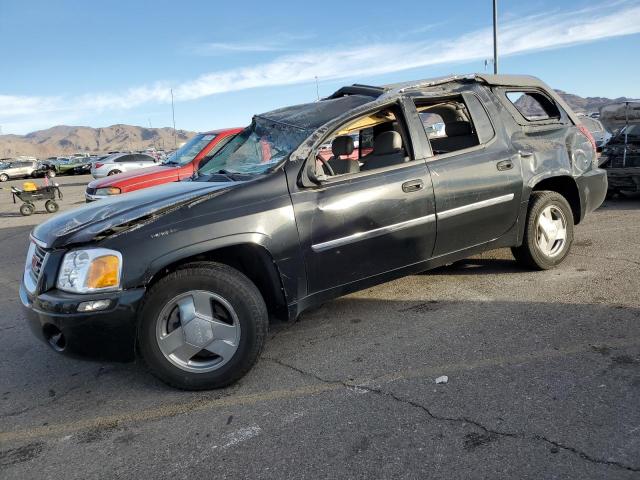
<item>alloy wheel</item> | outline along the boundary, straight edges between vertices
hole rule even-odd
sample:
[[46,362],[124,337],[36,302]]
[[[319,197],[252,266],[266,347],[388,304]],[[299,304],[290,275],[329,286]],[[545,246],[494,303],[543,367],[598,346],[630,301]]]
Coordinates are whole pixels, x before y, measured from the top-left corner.
[[220,296],[208,291],[194,290],[179,295],[170,300],[161,311],[156,323],[156,339],[161,352],[174,365],[186,371],[194,373],[202,373],[216,370],[228,362],[238,349],[241,331],[237,315],[230,303]]
[[550,258],[559,255],[564,248],[567,238],[567,221],[564,214],[561,209],[554,205],[550,205],[543,209],[538,218],[536,232],[536,242],[538,247],[543,254]]

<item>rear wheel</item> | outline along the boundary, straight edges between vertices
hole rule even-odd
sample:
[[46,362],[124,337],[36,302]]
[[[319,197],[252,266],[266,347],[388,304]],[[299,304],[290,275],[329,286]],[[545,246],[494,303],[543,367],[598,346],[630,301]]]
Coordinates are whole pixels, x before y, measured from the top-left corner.
[[113,170],[109,171],[107,175],[108,176],[115,175],[120,173],[122,172],[116,169]]
[[549,191],[541,191],[532,193],[529,205],[523,243],[520,247],[512,248],[512,252],[517,262],[525,267],[540,270],[550,269],[561,263],[569,253],[573,238],[573,213],[566,199],[557,192]]
[[5,182],[9,180],[9,179],[8,175],[3,173],[4,174],[0,174],[0,182]]
[[228,266],[211,262],[203,262],[187,265],[163,278],[149,290],[142,308],[138,339],[142,356],[153,374],[168,384],[181,389],[198,390],[224,387],[236,381],[249,371],[257,359],[265,343],[268,326],[268,317],[265,303],[256,286],[242,273]]
[[51,200],[47,200],[45,203],[45,208],[48,213],[54,213],[58,211],[59,210],[59,206],[55,201]]
[[55,170],[49,170],[48,172],[48,176],[51,178],[55,177],[56,175],[56,174]]
[[35,206],[33,204],[29,203],[23,203],[20,207],[20,213],[24,216],[29,216],[33,214],[35,210]]

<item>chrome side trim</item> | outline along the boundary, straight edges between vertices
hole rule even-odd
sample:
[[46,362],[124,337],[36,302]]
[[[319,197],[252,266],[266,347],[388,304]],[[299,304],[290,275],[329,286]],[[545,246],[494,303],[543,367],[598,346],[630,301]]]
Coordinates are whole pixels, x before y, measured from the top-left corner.
[[479,209],[511,201],[514,197],[514,193],[492,198],[447,210],[437,213],[437,219],[444,219],[452,217],[456,215],[467,213]]
[[429,223],[435,221],[435,214],[431,214],[426,216],[421,217],[398,223],[387,226],[374,229],[363,232],[359,232],[348,236],[320,243],[312,245],[312,250],[315,252],[320,252],[352,243],[357,241],[374,238],[383,235],[414,226]]

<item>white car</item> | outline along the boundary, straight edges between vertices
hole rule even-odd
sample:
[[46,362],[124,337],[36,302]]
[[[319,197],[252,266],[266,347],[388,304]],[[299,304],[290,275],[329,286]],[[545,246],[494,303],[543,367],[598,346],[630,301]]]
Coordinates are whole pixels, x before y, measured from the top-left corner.
[[156,159],[149,155],[136,153],[116,153],[97,161],[92,164],[91,173],[94,178],[101,178],[112,175],[137,169],[155,166],[157,163]]
[[36,161],[12,161],[10,162],[0,162],[0,182],[5,182],[12,178],[29,177],[33,176],[38,166]]

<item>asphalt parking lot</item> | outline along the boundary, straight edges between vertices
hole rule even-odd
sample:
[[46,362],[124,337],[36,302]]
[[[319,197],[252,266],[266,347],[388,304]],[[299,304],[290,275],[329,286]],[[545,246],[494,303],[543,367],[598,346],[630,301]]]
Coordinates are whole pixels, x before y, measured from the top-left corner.
[[[180,478],[527,478],[625,479],[640,478],[640,197],[610,200],[577,228],[572,254],[560,268],[546,272],[529,272],[518,268],[504,249],[430,272],[395,281],[330,302],[303,315],[297,323],[272,325],[266,350],[256,367],[236,385],[224,390],[194,393],[171,390],[146,372],[140,363],[125,364],[75,360],[57,354],[33,338],[24,322],[17,295],[30,228],[51,216],[41,213],[22,218],[6,187],[23,181],[12,181],[0,191],[0,250],[1,266],[0,321],[0,475],[3,479]],[[83,192],[89,176],[56,178],[63,190],[62,210],[84,204]],[[448,384],[435,384],[435,378],[447,374]]]

